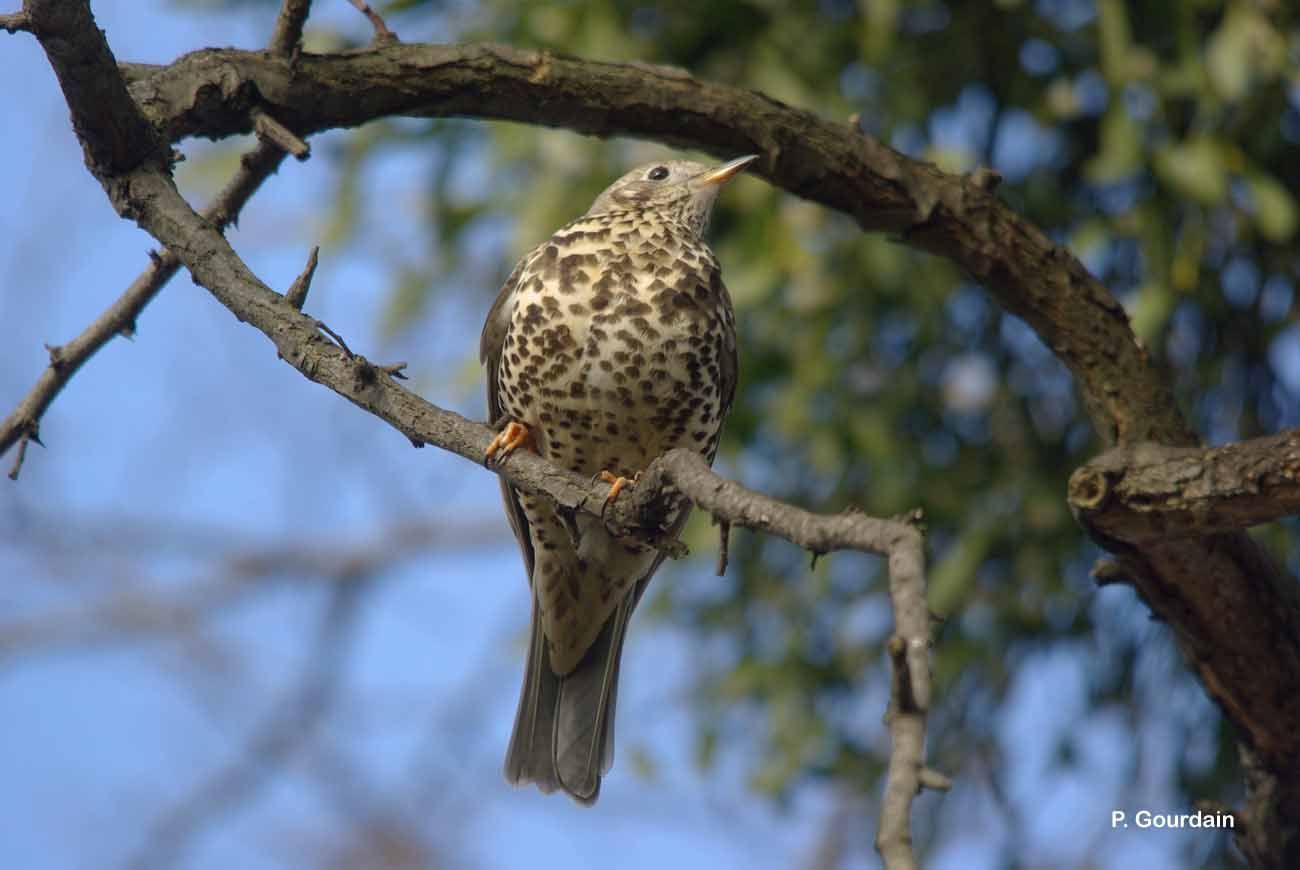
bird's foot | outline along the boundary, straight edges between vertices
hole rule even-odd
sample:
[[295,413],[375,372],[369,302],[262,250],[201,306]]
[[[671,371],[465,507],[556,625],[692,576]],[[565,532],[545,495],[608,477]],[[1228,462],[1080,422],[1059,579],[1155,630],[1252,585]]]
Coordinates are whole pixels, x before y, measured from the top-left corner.
[[537,453],[537,448],[530,429],[525,425],[516,421],[510,421],[503,430],[496,435],[485,451],[484,460],[484,465],[490,465],[496,456],[498,463],[502,461],[520,446]]
[[611,488],[602,505],[601,516],[603,521],[605,511],[609,505],[623,489],[638,482],[643,472],[638,471],[631,480],[603,469],[597,477],[604,482],[610,484]]

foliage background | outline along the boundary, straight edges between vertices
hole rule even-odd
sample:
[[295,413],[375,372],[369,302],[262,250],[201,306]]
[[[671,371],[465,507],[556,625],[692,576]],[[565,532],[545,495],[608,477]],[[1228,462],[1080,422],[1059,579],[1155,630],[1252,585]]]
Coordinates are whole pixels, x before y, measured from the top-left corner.
[[[886,607],[875,562],[839,556],[812,565],[793,547],[738,532],[727,577],[712,576],[713,532],[701,521],[688,530],[696,558],[663,572],[629,644],[616,766],[595,812],[505,787],[497,774],[517,689],[527,608],[520,567],[488,477],[452,457],[422,452],[303,381],[187,282],[176,281],[143,316],[137,340],[111,344],[56,403],[20,482],[0,493],[0,573],[11,577],[0,634],[0,706],[13,733],[0,750],[3,837],[23,867],[107,866],[170,855],[179,866],[509,866],[618,860],[621,866],[875,866],[870,844],[884,741]],[[1239,798],[1237,764],[1224,726],[1143,606],[1122,588],[1095,589],[1087,574],[1096,555],[1064,508],[1064,479],[1098,447],[1063,369],[1033,334],[950,267],[749,178],[729,185],[711,232],[740,316],[743,382],[718,464],[750,486],[821,511],[856,505],[881,516],[923,506],[931,532],[931,608],[941,616],[931,752],[958,787],[918,803],[927,867],[1224,866],[1234,860],[1222,835],[1111,831],[1111,809],[1187,811],[1192,800]],[[858,114],[867,133],[950,170],[998,169],[1007,201],[1074,251],[1117,295],[1208,442],[1221,443],[1300,423],[1300,329],[1294,324],[1300,129],[1300,23],[1284,2],[716,2],[447,3],[404,0],[379,6],[404,41],[490,39],[595,58],[675,64],[837,118]],[[438,403],[481,415],[474,337],[513,259],[584,208],[610,178],[666,149],[499,123],[395,120],[317,137],[311,162],[285,168],[254,201],[233,241],[262,277],[286,287],[311,243],[325,246],[309,308],[373,358],[409,359],[416,388]],[[0,48],[8,121],[24,128],[5,153],[32,173],[0,211],[5,233],[0,400],[15,403],[45,362],[39,343],[69,338],[132,279],[148,242],[117,220],[81,166],[53,80],[32,41],[12,36]],[[120,59],[162,62],[205,44],[262,45],[276,4],[212,0],[151,6],[99,3],[95,11]],[[313,51],[365,44],[366,24],[347,4],[318,0],[307,38]],[[241,143],[191,143],[183,183],[203,199],[228,175]],[[365,591],[338,632],[328,630],[339,553],[367,559]],[[1294,524],[1259,532],[1293,573],[1299,563]],[[258,740],[286,720],[284,748]],[[68,839],[69,831],[96,831],[99,849]]]

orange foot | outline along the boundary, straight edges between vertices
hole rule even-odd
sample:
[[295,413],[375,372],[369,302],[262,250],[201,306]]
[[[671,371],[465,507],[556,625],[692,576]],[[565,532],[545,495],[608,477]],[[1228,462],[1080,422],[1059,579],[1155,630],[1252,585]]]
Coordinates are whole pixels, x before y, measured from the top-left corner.
[[601,513],[603,518],[604,511],[609,505],[625,487],[635,484],[640,479],[642,472],[638,471],[631,480],[613,473],[607,470],[602,470],[599,475],[599,479],[611,485],[610,491],[607,495],[603,504]]
[[522,447],[537,453],[537,449],[532,434],[528,427],[521,423],[512,420],[501,432],[496,435],[485,451],[484,464],[488,466],[499,453],[498,462],[502,461],[517,448]]

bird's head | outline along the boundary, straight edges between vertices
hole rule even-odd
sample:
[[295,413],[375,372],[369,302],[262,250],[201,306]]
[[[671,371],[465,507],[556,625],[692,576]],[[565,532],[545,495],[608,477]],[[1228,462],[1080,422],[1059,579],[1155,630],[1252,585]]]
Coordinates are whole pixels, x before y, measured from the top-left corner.
[[602,192],[587,212],[587,216],[624,211],[640,211],[655,212],[681,220],[697,234],[703,234],[721,185],[756,159],[759,155],[747,155],[717,166],[709,166],[689,161],[673,160],[648,163],[627,173]]

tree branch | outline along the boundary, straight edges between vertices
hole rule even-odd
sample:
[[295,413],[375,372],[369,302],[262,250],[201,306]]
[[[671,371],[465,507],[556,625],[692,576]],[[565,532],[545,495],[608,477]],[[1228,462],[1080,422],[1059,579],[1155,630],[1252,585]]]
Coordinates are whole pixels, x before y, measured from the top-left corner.
[[364,0],[348,0],[352,5],[367,18],[374,31],[374,43],[379,44],[389,44],[398,42],[397,36],[389,29],[381,16]]
[[1074,257],[995,198],[986,176],[955,176],[900,154],[845,124],[825,120],[756,92],[697,79],[680,69],[641,63],[607,63],[478,42],[460,45],[387,45],[342,55],[303,55],[292,67],[264,52],[211,49],[194,52],[165,67],[126,65],[123,69],[136,100],[170,142],[195,134],[213,138],[248,131],[248,107],[259,100],[280,120],[303,135],[395,115],[426,117],[467,116],[518,121],[601,136],[632,135],[727,156],[754,151],[764,155],[754,170],[781,188],[852,216],[864,230],[903,234],[909,244],[947,257],[984,284],[1004,307],[1026,320],[1076,374],[1094,422],[1107,441],[1155,440],[1189,446],[1196,438],[1179,413],[1164,379],[1153,369],[1131,331],[1121,305]]
[[1291,429],[1269,436],[1214,448],[1169,448],[1150,443],[1112,449],[1074,472],[1069,481],[1069,501],[1084,523],[1107,537],[1131,543],[1182,536],[1218,534],[1247,528],[1300,513],[1300,429]]
[[[0,456],[17,444],[18,451],[8,476],[15,481],[20,473],[29,442],[40,443],[40,423],[49,406],[83,364],[117,334],[133,335],[139,315],[178,270],[181,261],[169,251],[158,254],[150,252],[151,262],[118,299],[72,341],[63,346],[49,347],[50,362],[34,386],[0,425]],[[252,195],[268,177],[278,170],[286,151],[301,160],[308,155],[307,145],[286,130],[287,137],[270,135],[253,150],[242,157],[239,169],[201,215],[222,231],[234,222]],[[301,37],[302,26],[310,8],[310,0],[284,0],[271,41],[271,51],[280,54],[292,53]],[[253,114],[255,125],[261,118],[264,126],[279,125],[258,107]],[[25,12],[10,17],[27,19]]]
[[310,12],[312,0],[284,0],[278,13],[271,38],[268,43],[268,51],[275,55],[291,56],[299,50],[305,24]]
[[[168,249],[161,254],[151,253],[151,262],[119,298],[74,339],[65,345],[49,347],[49,363],[31,389],[0,424],[0,456],[17,444],[20,451],[9,474],[10,479],[18,478],[27,441],[38,440],[41,420],[52,402],[81,367],[117,334],[134,334],[137,317],[175,274],[182,262]],[[202,219],[219,231],[231,224],[256,190],[278,168],[285,154],[273,144],[262,143],[241,159],[240,167],[231,180],[202,214]]]
[[31,25],[30,20],[25,13],[20,12],[0,15],[0,28],[11,34],[21,31],[31,31]]
[[80,106],[72,111],[73,126],[84,152],[87,165],[96,176],[113,174],[133,169],[145,161],[165,162],[171,160],[155,130],[138,111],[120,75],[104,75],[104,71],[115,68],[115,60],[103,36],[96,28],[88,3],[63,3],[58,0],[25,0],[23,13],[49,59],[65,95],[76,94]]

